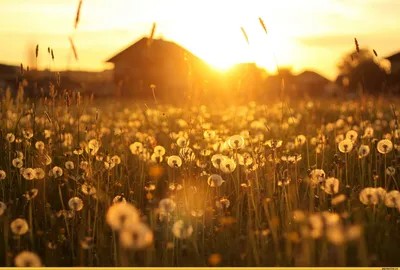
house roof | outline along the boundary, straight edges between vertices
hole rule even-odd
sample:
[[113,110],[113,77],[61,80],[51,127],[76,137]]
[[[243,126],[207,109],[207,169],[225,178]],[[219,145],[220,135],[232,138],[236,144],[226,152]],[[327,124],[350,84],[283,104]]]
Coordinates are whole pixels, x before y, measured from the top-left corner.
[[194,55],[186,49],[179,45],[173,42],[161,39],[152,39],[151,44],[149,42],[149,38],[145,37],[143,37],[137,41],[121,51],[106,61],[107,62],[114,63],[120,59],[124,58],[132,53],[137,50],[143,50],[147,47],[155,49],[161,49],[167,52],[172,52],[170,51],[178,52],[182,52],[182,56],[185,52],[189,57],[199,59],[198,57]]
[[397,53],[392,55],[385,58],[386,59],[392,62],[395,61],[400,61],[400,52]]
[[18,73],[19,69],[19,67],[15,66],[8,65],[2,64],[0,64],[0,75],[13,75]]
[[313,71],[305,71],[296,76],[296,79],[302,81],[310,81],[326,83],[332,82],[330,80],[319,74]]

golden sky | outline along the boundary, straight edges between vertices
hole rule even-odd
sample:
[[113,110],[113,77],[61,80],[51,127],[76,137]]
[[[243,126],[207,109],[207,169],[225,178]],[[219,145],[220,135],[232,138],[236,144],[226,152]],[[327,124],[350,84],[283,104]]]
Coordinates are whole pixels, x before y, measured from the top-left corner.
[[[400,0],[248,0],[244,1],[232,0],[83,0],[80,23],[77,30],[73,32],[73,25],[79,0],[0,0],[0,63],[34,65],[34,47],[39,43],[40,51],[38,64],[40,69],[50,66],[56,69],[102,70],[109,67],[104,64],[105,60],[143,36],[150,33],[153,22],[158,23],[155,36],[174,41],[180,44],[208,62],[218,67],[226,67],[233,63],[250,61],[266,68],[271,72],[275,71],[274,53],[280,66],[291,66],[296,73],[306,69],[314,70],[332,79],[337,75],[336,65],[343,54],[354,48],[353,40],[356,36],[361,46],[367,46],[376,50],[380,56],[384,57],[400,50],[400,17],[398,13],[400,6]],[[69,34],[73,36],[80,60],[76,62],[72,56],[68,38]],[[54,49],[55,63],[50,62],[47,53],[47,46]],[[250,47],[246,42],[239,28],[244,26],[250,41]],[[263,18],[268,30],[267,36],[258,22],[258,17]]]

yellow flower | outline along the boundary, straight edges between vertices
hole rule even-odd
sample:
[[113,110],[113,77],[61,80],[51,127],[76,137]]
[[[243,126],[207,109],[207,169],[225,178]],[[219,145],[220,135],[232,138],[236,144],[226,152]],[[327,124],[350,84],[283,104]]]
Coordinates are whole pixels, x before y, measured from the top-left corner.
[[385,139],[378,141],[377,148],[378,152],[382,154],[386,154],[390,152],[393,148],[393,144],[390,140],[386,139]]
[[134,224],[127,224],[121,231],[119,237],[120,243],[122,247],[130,249],[142,249],[147,247],[152,244],[154,238],[153,233],[147,225],[143,223],[138,223]]
[[21,251],[14,259],[14,263],[16,267],[42,267],[42,263],[40,258],[37,254],[30,251]]
[[216,174],[213,174],[209,176],[207,182],[209,186],[214,187],[218,187],[220,186],[225,182],[220,175]]
[[4,180],[6,177],[6,172],[4,170],[0,170],[0,180]]
[[170,167],[173,168],[179,168],[182,164],[182,160],[179,156],[173,155],[169,157],[168,158],[167,162]]
[[160,199],[159,206],[160,211],[165,212],[166,212],[170,213],[174,211],[176,207],[176,204],[172,199],[166,198],[161,200]]
[[327,179],[326,179],[325,183],[324,190],[327,194],[335,194],[339,192],[339,180],[337,178],[331,177]]
[[235,136],[231,136],[228,140],[228,144],[230,147],[231,148],[235,150],[242,148],[244,145],[244,138],[242,136],[238,135],[233,135]]
[[34,169],[30,168],[25,168],[27,169],[24,169],[22,173],[23,177],[27,180],[31,180],[35,179],[35,175],[34,171],[35,173]]
[[349,153],[353,148],[353,143],[352,141],[348,139],[345,139],[341,141],[338,145],[339,151],[343,153]]
[[116,203],[109,207],[109,208],[106,215],[106,220],[108,224],[113,230],[118,231],[122,229],[126,226],[130,224],[137,224],[139,221],[139,215],[138,211],[135,206],[129,203]]
[[173,235],[178,238],[183,239],[187,238],[191,236],[193,232],[193,228],[191,224],[186,223],[182,220],[178,220],[173,224],[172,231]]
[[74,197],[70,199],[68,203],[69,208],[74,211],[81,211],[83,208],[83,203],[82,199],[81,199],[77,197]]
[[27,233],[29,229],[29,228],[28,224],[26,220],[21,218],[18,218],[11,222],[10,227],[12,232],[16,235],[23,235]]

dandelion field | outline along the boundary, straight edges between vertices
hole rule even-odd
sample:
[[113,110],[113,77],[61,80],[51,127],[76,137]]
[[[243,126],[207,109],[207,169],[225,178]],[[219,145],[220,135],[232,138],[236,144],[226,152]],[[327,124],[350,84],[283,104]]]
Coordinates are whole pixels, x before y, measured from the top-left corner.
[[128,104],[99,104],[76,93],[50,94],[34,102],[27,100],[21,93],[14,99],[5,90],[1,95],[0,120],[0,266],[7,266],[329,266],[387,266],[399,264],[400,241],[400,194],[399,190],[400,142],[397,101],[387,98],[347,101],[338,99],[285,101],[266,105],[253,102],[222,108],[210,106],[187,106]]

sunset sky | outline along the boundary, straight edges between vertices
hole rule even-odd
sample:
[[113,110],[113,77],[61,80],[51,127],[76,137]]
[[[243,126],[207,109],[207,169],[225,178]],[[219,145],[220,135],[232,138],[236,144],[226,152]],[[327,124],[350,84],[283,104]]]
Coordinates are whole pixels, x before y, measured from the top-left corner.
[[[143,36],[150,33],[153,21],[157,23],[155,36],[176,42],[216,67],[224,67],[237,62],[254,61],[271,72],[275,71],[274,53],[280,66],[292,66],[295,73],[306,69],[314,70],[333,80],[337,74],[336,65],[343,54],[354,48],[353,40],[356,36],[361,47],[366,46],[377,51],[380,56],[384,57],[400,50],[400,17],[398,13],[400,6],[400,0],[281,0],[277,1],[263,0],[248,0],[244,1],[224,0],[84,0],[81,12],[81,21],[77,30],[73,32],[73,24],[79,0],[0,0],[0,63],[19,65],[19,63],[34,66],[34,48],[38,43],[41,49],[39,57],[39,68],[51,67],[57,69],[100,70],[111,67],[104,64],[105,60]],[[72,56],[68,39],[70,35],[74,38],[79,57],[78,63]],[[50,63],[47,54],[47,46],[54,48],[55,64]],[[246,43],[240,30],[241,25],[246,30],[250,41],[250,47]],[[268,29],[268,35],[265,34],[258,21],[258,17],[262,17]]]

